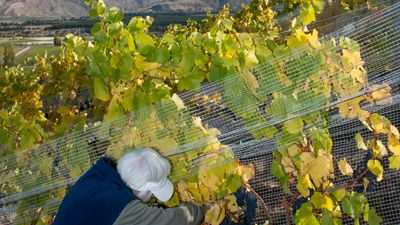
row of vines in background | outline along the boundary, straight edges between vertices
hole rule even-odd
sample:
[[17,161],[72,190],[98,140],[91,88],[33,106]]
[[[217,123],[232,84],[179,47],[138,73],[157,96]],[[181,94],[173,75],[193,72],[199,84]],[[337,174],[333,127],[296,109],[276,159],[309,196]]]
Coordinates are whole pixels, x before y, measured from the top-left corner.
[[[206,223],[219,224],[227,214],[234,220],[244,211],[237,206],[233,193],[244,184],[251,191],[248,181],[255,175],[251,165],[241,165],[234,157],[230,148],[221,144],[218,139],[219,131],[202,123],[200,118],[192,117],[175,93],[199,88],[204,81],[222,81],[224,91],[220,94],[230,110],[250,127],[259,124],[271,124],[265,128],[249,130],[255,139],[274,139],[278,146],[272,166],[273,175],[280,181],[285,192],[292,193],[294,201],[282,201],[288,212],[295,209],[293,222],[288,215],[288,223],[303,224],[339,224],[345,214],[357,221],[362,217],[370,224],[380,224],[380,218],[368,203],[364,194],[354,192],[352,186],[334,187],[333,180],[332,142],[327,126],[329,119],[325,109],[302,117],[294,117],[311,109],[322,108],[334,98],[345,98],[363,89],[367,79],[358,44],[347,38],[341,38],[339,43],[333,40],[320,43],[317,30],[308,31],[305,26],[313,22],[326,5],[324,0],[288,1],[281,13],[292,12],[297,6],[301,9],[291,22],[289,35],[282,38],[276,19],[279,13],[271,9],[280,2],[255,0],[236,15],[231,15],[227,6],[216,16],[210,16],[202,22],[188,21],[188,25],[171,25],[164,35],[156,37],[148,33],[153,18],[134,17],[127,25],[122,22],[124,15],[120,8],[106,7],[103,1],[85,0],[91,17],[100,19],[91,30],[94,38],[92,42],[78,36],[67,35],[63,52],[58,57],[37,57],[33,69],[28,71],[22,66],[7,68],[0,78],[1,103],[0,118],[0,148],[7,154],[17,154],[17,170],[0,176],[5,181],[0,188],[2,194],[15,193],[56,177],[60,179],[78,177],[93,161],[93,155],[106,153],[118,159],[127,148],[152,147],[164,154],[173,149],[201,141],[205,143],[193,151],[170,158],[173,168],[171,177],[176,183],[176,194],[166,205],[172,207],[185,200],[215,206],[206,213]],[[343,158],[338,164],[341,172],[358,180],[368,173],[376,175],[370,182],[381,181],[383,169],[379,161],[389,155],[379,134],[387,135],[390,154],[390,168],[400,168],[399,132],[386,118],[375,113],[371,114],[360,107],[360,103],[369,102],[373,104],[380,99],[390,96],[390,86],[338,105],[342,118],[358,118],[375,135],[366,144],[360,135],[356,136],[359,147],[372,153],[362,174],[351,173],[352,169]],[[93,125],[105,128],[94,134],[96,142],[89,141],[85,148],[74,146],[80,140],[68,139],[71,144],[49,146],[50,151],[47,155],[34,157],[34,149],[44,145],[50,140],[89,128]],[[45,212],[31,208],[21,200],[17,214],[22,218],[30,213],[40,221],[52,220]],[[60,188],[43,197],[37,208],[54,199],[61,200],[67,188]],[[268,75],[258,74],[252,68],[267,60]],[[77,97],[83,90],[90,90],[90,101],[84,99],[78,104]],[[25,176],[32,175],[21,183],[7,183],[15,176]],[[125,123],[111,125],[114,132],[103,132],[110,129],[110,124],[125,116],[129,117]],[[273,122],[293,118],[279,127]],[[297,200],[302,198],[306,203],[295,206]],[[55,152],[62,152],[63,158],[55,158]],[[237,74],[235,79],[223,79],[232,74]],[[296,185],[296,192],[290,189],[290,185]],[[343,50],[338,53],[338,46]]]

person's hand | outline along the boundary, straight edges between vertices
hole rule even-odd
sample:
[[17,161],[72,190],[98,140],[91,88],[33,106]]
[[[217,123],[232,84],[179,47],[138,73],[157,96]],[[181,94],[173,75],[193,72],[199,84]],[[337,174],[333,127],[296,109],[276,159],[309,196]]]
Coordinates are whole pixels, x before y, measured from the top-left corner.
[[201,205],[204,211],[205,212],[206,212],[214,207],[213,204],[209,203],[204,203],[206,204]]

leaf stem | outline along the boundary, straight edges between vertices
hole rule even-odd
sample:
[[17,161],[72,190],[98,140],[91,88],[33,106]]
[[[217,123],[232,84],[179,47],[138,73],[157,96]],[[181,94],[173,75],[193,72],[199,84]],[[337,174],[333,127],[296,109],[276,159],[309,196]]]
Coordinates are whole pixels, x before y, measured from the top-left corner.
[[251,191],[262,204],[267,215],[269,222],[269,224],[273,224],[272,223],[271,211],[261,196],[246,182],[245,181],[244,185],[247,189]]

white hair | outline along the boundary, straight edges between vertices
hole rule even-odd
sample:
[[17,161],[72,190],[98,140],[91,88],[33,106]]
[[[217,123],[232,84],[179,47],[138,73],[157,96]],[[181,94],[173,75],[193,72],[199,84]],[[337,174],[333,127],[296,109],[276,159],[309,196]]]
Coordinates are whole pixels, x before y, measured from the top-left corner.
[[117,165],[117,169],[123,181],[131,188],[138,191],[147,191],[156,186],[162,185],[162,184],[170,173],[171,167],[169,161],[158,154],[157,152],[150,148],[146,148],[142,149],[136,150],[126,154],[118,161]]

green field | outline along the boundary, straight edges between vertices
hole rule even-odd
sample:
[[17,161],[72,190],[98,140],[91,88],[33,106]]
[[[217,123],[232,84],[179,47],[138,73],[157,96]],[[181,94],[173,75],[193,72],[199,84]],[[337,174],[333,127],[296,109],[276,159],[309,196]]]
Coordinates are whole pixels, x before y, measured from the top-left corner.
[[[61,50],[61,46],[47,45],[32,45],[34,46],[30,46],[30,49],[24,52],[15,58],[15,65],[20,64],[24,66],[31,66],[34,64],[35,56],[38,55],[43,55],[47,53],[47,55],[57,55],[59,54]],[[14,46],[14,52],[16,53],[26,48],[28,46]],[[4,63],[3,62],[3,48],[1,48],[0,51],[0,64]]]
[[60,53],[61,49],[61,47],[60,46],[46,45],[41,45],[37,46],[32,46],[28,51],[17,57],[16,58],[15,63],[18,64],[22,64],[28,66],[29,66],[33,65],[34,61],[36,55],[45,55],[43,54],[52,55],[57,55]]

